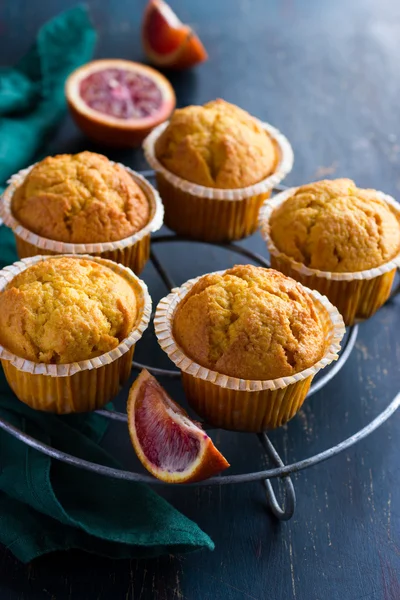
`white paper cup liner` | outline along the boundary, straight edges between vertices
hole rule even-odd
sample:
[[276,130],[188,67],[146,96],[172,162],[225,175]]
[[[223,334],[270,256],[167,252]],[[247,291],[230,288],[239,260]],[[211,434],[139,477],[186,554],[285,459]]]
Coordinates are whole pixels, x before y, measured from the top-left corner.
[[145,227],[129,237],[111,242],[103,242],[84,244],[67,243],[42,237],[25,228],[15,217],[12,212],[12,199],[16,188],[20,186],[35,164],[14,174],[9,180],[9,184],[0,198],[0,215],[7,226],[11,228],[14,233],[23,240],[41,249],[50,251],[60,254],[98,254],[122,249],[135,244],[146,236],[160,229],[163,223],[164,213],[164,208],[158,193],[154,188],[144,177],[122,164],[117,163],[130,174],[135,182],[141,189],[149,202],[150,208],[150,218]]
[[[400,253],[389,261],[377,267],[361,271],[351,272],[329,272],[310,268],[296,261],[291,257],[285,254],[278,249],[271,238],[270,223],[270,219],[273,212],[287,200],[296,193],[299,187],[294,187],[278,194],[262,204],[259,215],[259,225],[262,236],[266,243],[269,253],[276,258],[289,261],[292,269],[302,275],[307,276],[314,276],[335,281],[348,281],[373,279],[400,267]],[[400,218],[400,204],[392,197],[382,192],[376,191],[377,195],[381,200],[385,201]]]
[[77,259],[86,259],[104,265],[128,281],[135,290],[139,303],[139,313],[134,327],[129,335],[116,347],[110,351],[92,359],[66,364],[48,364],[35,362],[19,357],[0,345],[0,359],[8,361],[19,370],[33,374],[47,375],[53,377],[66,377],[82,371],[94,369],[109,364],[124,355],[141,338],[149,323],[151,317],[152,303],[146,284],[140,279],[128,268],[109,260],[87,255],[70,254],[70,255],[37,256],[23,259],[7,267],[0,271],[0,294],[16,275],[24,271],[30,266],[43,261],[52,260],[57,260],[66,256]]
[[187,193],[198,197],[216,200],[227,200],[236,201],[263,194],[274,188],[291,171],[293,164],[293,153],[292,148],[287,138],[274,127],[268,123],[260,122],[265,131],[270,135],[276,146],[280,155],[279,160],[274,172],[268,177],[253,185],[242,188],[232,189],[227,189],[211,188],[193,183],[179,177],[168,170],[160,163],[155,154],[155,144],[158,138],[170,123],[167,121],[155,128],[147,137],[143,143],[143,147],[146,159],[152,168],[163,175],[167,181],[175,187]]
[[[251,391],[274,390],[281,389],[314,375],[333,361],[337,360],[341,341],[345,332],[345,328],[343,320],[337,309],[331,304],[327,298],[316,291],[303,287],[309,293],[313,300],[326,310],[331,324],[330,330],[327,334],[326,345],[326,350],[322,358],[312,366],[291,376],[268,380],[246,380],[224,375],[204,367],[195,362],[186,355],[176,342],[173,335],[173,323],[176,310],[179,304],[201,277],[197,277],[188,281],[178,288],[174,288],[171,293],[160,301],[157,307],[154,322],[156,336],[161,347],[173,362],[181,371],[224,388],[239,391]],[[226,271],[218,271],[214,274],[222,274]]]

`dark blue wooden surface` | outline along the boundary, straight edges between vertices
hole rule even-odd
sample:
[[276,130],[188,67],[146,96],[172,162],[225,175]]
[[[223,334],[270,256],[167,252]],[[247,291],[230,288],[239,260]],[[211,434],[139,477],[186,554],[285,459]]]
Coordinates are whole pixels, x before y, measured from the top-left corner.
[[[267,513],[261,484],[195,489],[167,488],[161,493],[215,539],[216,551],[149,561],[112,561],[72,552],[46,557],[24,567],[2,548],[0,555],[0,600],[44,599],[189,600],[400,600],[400,492],[399,451],[400,421],[398,415],[348,453],[293,477],[299,502],[294,520],[280,525]],[[193,72],[172,76],[180,105],[223,97],[278,126],[291,140],[295,153],[295,168],[286,183],[299,184],[321,177],[349,176],[360,186],[379,188],[400,198],[400,3],[396,0],[362,0],[326,2],[319,0],[195,0],[170,2],[183,19],[195,26],[210,53],[210,60]],[[301,459],[332,445],[359,429],[383,409],[400,389],[400,301],[399,297],[361,327],[358,343],[346,367],[328,387],[308,400],[298,417],[271,436],[285,461]],[[144,0],[89,0],[92,19],[99,32],[98,56],[142,59],[139,26]],[[0,65],[12,64],[25,52],[42,22],[75,2],[64,0],[2,0],[0,7]],[[164,257],[177,283],[208,270],[231,266],[238,258],[223,250],[200,245],[178,246],[155,249]],[[216,431],[215,438],[237,473],[266,467],[256,436]],[[48,153],[103,150],[87,142],[67,117],[48,148]],[[107,438],[127,467],[136,466],[126,433],[113,428]],[[148,331],[136,358],[155,364],[168,364]],[[106,153],[137,169],[146,167],[140,151]],[[155,301],[166,292],[150,266],[143,272]],[[264,254],[264,247],[258,235],[243,244]],[[178,382],[167,386],[177,399],[183,400]]]

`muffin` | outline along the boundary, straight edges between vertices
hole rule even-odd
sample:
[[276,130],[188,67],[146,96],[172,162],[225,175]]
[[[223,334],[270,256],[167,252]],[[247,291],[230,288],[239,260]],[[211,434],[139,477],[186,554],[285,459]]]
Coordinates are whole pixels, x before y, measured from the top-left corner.
[[216,100],[201,106],[190,106],[175,111],[170,121],[156,128],[143,143],[147,160],[156,172],[157,182],[165,207],[165,221],[168,227],[180,234],[205,241],[227,241],[241,238],[254,232],[257,226],[257,214],[262,203],[270,194],[272,189],[291,169],[293,158],[290,144],[277,130],[259,121],[240,108],[222,100]]
[[148,258],[150,233],[162,224],[161,204],[154,189],[138,175],[98,154],[86,152],[73,155],[60,155],[47,158],[26,171],[14,177],[11,185],[5,192],[1,210],[4,220],[15,232],[19,256],[24,257],[38,254],[73,253],[90,253],[121,262],[139,272]]
[[388,298],[400,258],[400,207],[394,200],[375,190],[359,189],[349,178],[315,182],[279,195],[261,211],[260,223],[270,251],[272,266],[303,283],[327,295],[343,315],[346,324],[352,324],[357,320],[370,317]]
[[257,431],[278,427],[294,416],[304,401],[315,373],[336,358],[344,331],[343,322],[338,312],[326,299],[276,271],[248,265],[239,265],[221,273],[213,273],[190,281],[161,301],[156,310],[155,326],[160,345],[181,369],[185,392],[192,407],[208,422],[216,426],[234,430]]
[[12,205],[12,212],[22,225],[39,236],[63,242],[79,244],[116,241],[131,236],[144,227],[148,221],[150,212],[149,204],[144,193],[124,168],[111,162],[104,156],[90,152],[83,152],[75,155],[58,155],[54,157],[48,157],[34,167],[14,193]]
[[179,177],[206,187],[228,189],[241,188],[254,185],[274,172],[278,158],[277,148],[273,140],[258,121],[243,110],[220,99],[208,103],[203,106],[190,106],[175,111],[168,126],[158,138],[155,144],[155,154],[163,166]]
[[129,376],[135,342],[139,339],[148,322],[151,305],[146,286],[127,269],[104,259],[87,257],[83,258],[70,255],[48,258],[39,256],[16,264],[0,272],[0,355],[7,380],[18,397],[33,408],[60,413],[83,412],[101,407],[117,393],[120,385]]
[[317,310],[309,294],[298,283],[274,271],[247,265],[237,266],[223,274],[206,275],[196,284],[178,306],[173,323],[173,331],[176,341],[190,358],[207,368],[226,375],[243,379],[264,380],[290,376],[315,364],[323,355],[325,346],[324,333]]

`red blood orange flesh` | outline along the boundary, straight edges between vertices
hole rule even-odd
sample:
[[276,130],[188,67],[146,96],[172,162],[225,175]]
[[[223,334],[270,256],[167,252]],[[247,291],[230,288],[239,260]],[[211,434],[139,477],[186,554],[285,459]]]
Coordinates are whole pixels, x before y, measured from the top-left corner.
[[131,388],[128,403],[128,422],[131,439],[138,457],[145,468],[157,478],[170,483],[179,483],[199,481],[207,478],[227,468],[229,464],[212,442],[208,435],[204,432],[199,424],[191,420],[183,409],[171,399],[154,377],[148,371],[143,370]]
[[157,66],[167,67],[177,69],[183,69],[191,67],[207,59],[207,53],[199,38],[190,27],[182,23],[166,2],[162,0],[149,0],[144,15],[142,27],[142,39],[145,52],[151,62]]
[[169,117],[175,106],[175,94],[167,79],[160,72],[139,63],[115,59],[94,61],[83,66],[72,73],[66,82],[66,93],[67,101],[73,117],[80,128],[90,138],[105,144],[122,147],[139,145],[152,129]]

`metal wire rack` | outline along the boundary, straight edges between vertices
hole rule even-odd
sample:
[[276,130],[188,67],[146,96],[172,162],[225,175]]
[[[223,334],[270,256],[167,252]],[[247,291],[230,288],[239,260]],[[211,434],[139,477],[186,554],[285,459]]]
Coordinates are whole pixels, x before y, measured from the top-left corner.
[[[225,485],[261,481],[265,487],[268,506],[278,520],[288,520],[293,516],[296,504],[295,490],[290,475],[332,458],[366,437],[386,421],[400,407],[400,392],[382,412],[364,427],[340,443],[301,461],[285,465],[265,431],[257,435],[262,447],[273,467],[265,470],[234,475],[220,475],[191,485]],[[93,463],[56,449],[28,435],[0,417],[0,428],[4,430],[29,446],[51,457],[81,469],[91,471],[104,476],[155,485],[170,485],[156,479],[152,476]],[[344,366],[354,347],[358,333],[358,325],[348,328],[338,361],[311,386],[308,396],[314,394],[330,382]],[[260,266],[269,267],[270,265],[266,258],[238,244],[213,244],[244,256]],[[145,368],[157,377],[179,378],[181,373],[175,369],[163,369],[133,361],[133,368],[139,370]],[[169,291],[176,286],[156,254],[152,250],[150,259],[156,271]],[[165,243],[183,242],[192,243],[196,241],[174,235],[160,235],[152,238],[152,246]],[[99,409],[96,413],[116,423],[127,423],[127,414],[119,412]],[[284,506],[280,505],[270,480],[277,477],[282,481],[284,489]],[[141,174],[149,178],[153,178],[153,171],[143,171]],[[400,282],[392,294],[391,299],[400,293]],[[279,186],[273,191],[282,191],[285,187]],[[212,429],[210,425],[204,424],[205,429]]]

